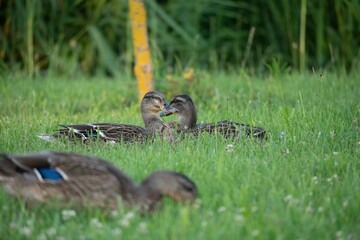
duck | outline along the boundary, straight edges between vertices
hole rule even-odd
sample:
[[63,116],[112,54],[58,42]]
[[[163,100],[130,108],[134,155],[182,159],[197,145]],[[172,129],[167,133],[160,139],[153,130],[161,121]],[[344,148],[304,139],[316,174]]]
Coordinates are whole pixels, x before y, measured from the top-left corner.
[[59,124],[60,128],[51,134],[42,134],[38,135],[39,138],[46,141],[51,142],[61,139],[67,139],[73,142],[78,142],[87,143],[93,140],[98,140],[103,143],[104,142],[117,143],[122,142],[126,143],[143,142],[149,139],[153,139],[158,135],[163,136],[171,141],[173,140],[173,133],[171,128],[161,120],[159,113],[162,111],[166,112],[170,111],[174,113],[178,110],[169,105],[165,99],[164,94],[156,91],[150,91],[145,94],[141,102],[140,108],[145,128],[137,125],[117,123],[97,123],[75,124]]
[[178,116],[178,121],[168,123],[172,128],[176,128],[177,133],[191,132],[195,135],[202,133],[207,132],[211,134],[218,132],[222,135],[227,139],[232,138],[236,139],[243,135],[260,139],[266,138],[266,131],[264,128],[251,126],[247,124],[239,123],[229,120],[222,120],[216,123],[203,123],[197,124],[197,111],[194,103],[190,96],[186,94],[182,94],[174,97],[169,105],[178,110],[176,112],[174,111],[161,112],[161,117],[170,116],[168,115],[177,114]]
[[[109,162],[98,157],[81,155],[75,153],[61,152],[38,152],[17,155],[5,154],[0,154],[0,185],[10,196],[18,198],[25,202],[26,206],[32,206],[36,204],[58,204],[55,206],[66,207],[72,206],[79,207],[87,207],[98,208],[117,211],[121,206],[125,208],[135,208],[145,212],[150,212],[160,208],[163,197],[168,197],[176,202],[192,202],[196,199],[198,191],[196,185],[190,178],[183,174],[178,172],[165,170],[153,172],[138,185],[129,177]],[[117,201],[121,197],[121,204]]]

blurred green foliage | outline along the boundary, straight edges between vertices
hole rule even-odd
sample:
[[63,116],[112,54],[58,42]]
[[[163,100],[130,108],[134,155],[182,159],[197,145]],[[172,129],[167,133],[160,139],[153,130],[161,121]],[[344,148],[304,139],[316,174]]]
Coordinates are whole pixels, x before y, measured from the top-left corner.
[[[235,0],[201,0],[187,1],[165,0],[146,0],[149,33],[152,55],[157,75],[163,75],[178,69],[182,70],[188,67],[212,70],[244,68],[250,72],[267,72],[267,66],[275,61],[291,69],[299,70],[300,12],[301,0],[294,1],[282,0],[255,0],[250,2]],[[37,74],[46,71],[51,73],[71,75],[82,74],[94,75],[100,73],[113,75],[118,72],[131,74],[133,64],[131,34],[127,0],[60,0],[52,1],[30,0],[0,0],[0,71],[25,71],[30,75]],[[359,67],[360,25],[360,2],[356,0],[320,0],[307,2],[306,27],[306,66],[310,69],[315,68],[344,67],[349,70]]]

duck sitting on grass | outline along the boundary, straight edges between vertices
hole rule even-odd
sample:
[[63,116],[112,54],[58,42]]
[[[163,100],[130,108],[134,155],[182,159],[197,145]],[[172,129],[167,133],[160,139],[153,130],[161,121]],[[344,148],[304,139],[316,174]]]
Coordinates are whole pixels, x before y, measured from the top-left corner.
[[152,139],[157,135],[163,136],[173,142],[172,130],[160,119],[159,112],[164,111],[166,114],[168,111],[177,112],[177,110],[172,107],[167,103],[163,94],[155,91],[152,91],[145,94],[141,102],[141,112],[145,127],[145,128],[139,126],[128,124],[106,123],[75,124],[60,124],[62,128],[51,134],[38,135],[40,138],[46,141],[52,142],[61,139],[67,139],[73,142],[81,142],[86,143],[92,140],[98,140],[101,142],[109,142],[114,143],[123,142],[128,143],[145,141],[150,138]]
[[175,96],[171,102],[170,101],[170,106],[177,109],[177,111],[167,111],[160,114],[162,117],[167,116],[174,114],[178,114],[178,122],[169,123],[170,126],[176,128],[178,132],[190,132],[196,135],[200,133],[207,132],[212,134],[218,132],[226,138],[234,138],[236,139],[243,135],[260,139],[266,138],[266,130],[262,128],[258,127],[254,127],[246,124],[238,123],[228,120],[223,120],[216,123],[205,123],[197,124],[197,113],[195,105],[189,95],[184,94]]
[[96,207],[113,210],[119,210],[118,198],[121,197],[124,207],[137,207],[143,211],[150,211],[154,210],[160,206],[162,198],[166,196],[176,201],[182,202],[193,201],[197,195],[197,188],[194,182],[183,174],[171,171],[158,171],[153,173],[142,181],[140,185],[136,184],[124,173],[108,162],[96,157],[79,155],[74,153],[52,152],[42,152],[38,153],[19,155],[0,155],[0,184],[8,194],[15,197],[19,197],[26,203],[31,205],[35,203],[59,204],[59,206],[68,206],[68,205]]

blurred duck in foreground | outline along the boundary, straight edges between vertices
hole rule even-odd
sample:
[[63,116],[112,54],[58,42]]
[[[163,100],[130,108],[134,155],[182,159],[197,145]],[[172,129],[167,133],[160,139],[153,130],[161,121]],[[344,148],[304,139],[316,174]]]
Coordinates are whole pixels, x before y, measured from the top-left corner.
[[52,152],[41,152],[32,154],[18,155],[0,155],[0,184],[8,194],[15,197],[19,197],[28,204],[40,203],[57,204],[62,207],[70,205],[73,206],[87,206],[96,207],[113,210],[119,210],[119,204],[116,198],[121,197],[123,206],[128,207],[137,207],[143,211],[152,211],[159,207],[164,196],[171,198],[175,201],[184,202],[192,202],[197,197],[197,188],[194,182],[184,175],[176,172],[168,171],[158,171],[153,173],[138,185],[122,172],[108,162],[99,158],[70,153]]
[[160,118],[159,112],[163,111],[167,114],[168,110],[175,114],[178,111],[172,107],[167,103],[163,94],[155,91],[152,91],[145,94],[141,103],[141,110],[142,118],[145,124],[145,128],[139,126],[128,124],[106,123],[76,124],[60,125],[62,128],[51,134],[38,135],[40,138],[46,141],[52,142],[58,139],[67,139],[74,142],[79,141],[85,143],[91,140],[98,140],[101,142],[110,142],[114,143],[123,142],[128,143],[140,141],[144,141],[150,138],[153,138],[157,135],[163,136],[171,141],[173,140],[173,135],[172,130]]
[[181,132],[190,132],[196,135],[204,132],[213,133],[218,132],[226,138],[234,138],[236,139],[242,136],[252,137],[262,139],[266,138],[266,130],[262,128],[234,122],[229,120],[225,120],[214,123],[205,123],[197,124],[197,113],[196,108],[190,96],[186,95],[176,95],[170,103],[170,106],[177,109],[177,111],[170,111],[162,112],[161,115],[162,117],[171,115],[176,113],[178,116],[178,122],[173,122],[169,123],[169,126],[176,128],[178,133]]

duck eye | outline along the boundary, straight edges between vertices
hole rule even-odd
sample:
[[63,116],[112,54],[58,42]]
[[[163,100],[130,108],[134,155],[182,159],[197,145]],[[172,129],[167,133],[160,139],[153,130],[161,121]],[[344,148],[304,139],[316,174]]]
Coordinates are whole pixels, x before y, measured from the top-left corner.
[[170,104],[178,103],[180,101],[177,99],[173,99]]
[[191,186],[185,185],[183,184],[182,186],[185,191],[189,192],[193,192],[193,188]]

